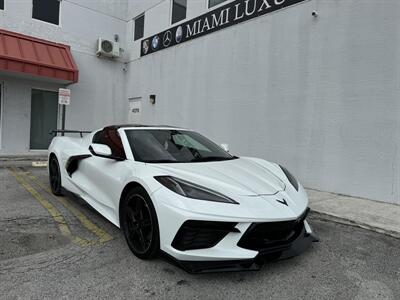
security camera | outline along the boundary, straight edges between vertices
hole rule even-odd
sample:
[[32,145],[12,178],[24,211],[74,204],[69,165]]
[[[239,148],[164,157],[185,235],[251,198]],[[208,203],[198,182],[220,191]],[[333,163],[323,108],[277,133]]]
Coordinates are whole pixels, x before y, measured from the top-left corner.
[[318,13],[315,11],[313,11],[312,14],[313,17],[318,17]]

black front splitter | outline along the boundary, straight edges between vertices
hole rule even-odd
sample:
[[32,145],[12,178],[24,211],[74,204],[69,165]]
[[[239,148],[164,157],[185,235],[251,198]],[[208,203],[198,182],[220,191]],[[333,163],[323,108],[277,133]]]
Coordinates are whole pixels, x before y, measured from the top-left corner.
[[165,259],[169,262],[192,274],[223,272],[255,271],[259,270],[265,262],[269,262],[288,258],[296,256],[308,249],[313,242],[320,241],[312,234],[307,234],[303,228],[303,231],[296,240],[293,241],[287,249],[277,252],[271,252],[266,249],[265,251],[261,251],[255,258],[251,259],[226,261],[186,261],[178,260],[161,250],[161,257]]

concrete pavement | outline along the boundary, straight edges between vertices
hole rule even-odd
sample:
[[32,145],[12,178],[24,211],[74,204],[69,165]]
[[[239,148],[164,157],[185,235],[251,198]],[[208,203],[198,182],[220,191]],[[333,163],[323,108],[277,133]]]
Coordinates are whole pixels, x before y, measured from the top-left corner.
[[398,238],[400,238],[400,206],[398,205],[386,203],[331,193],[308,189],[307,192],[309,196],[310,206],[315,217],[326,219],[344,224],[356,226]]
[[363,299],[400,299],[400,240],[371,231],[322,220],[311,215],[309,220],[312,227],[321,240],[301,255],[292,259],[267,264],[258,272],[247,272],[191,275],[160,259],[145,261],[138,259],[129,251],[121,231],[98,214],[80,199],[69,195],[55,198],[49,191],[46,168],[0,168],[0,295],[0,299],[125,299],[129,298],[140,299]]
[[[46,168],[27,167],[0,168],[0,267],[0,299],[111,299],[244,299],[400,299],[400,240],[371,231],[323,220],[314,213],[309,218],[310,224],[322,242],[312,244],[310,249],[301,255],[292,259],[267,264],[258,272],[250,272],[191,275],[160,259],[145,261],[138,259],[129,251],[121,231],[90,208],[84,201],[71,195],[55,198],[49,191]],[[332,195],[310,193],[311,205],[316,197],[321,201],[330,199]]]

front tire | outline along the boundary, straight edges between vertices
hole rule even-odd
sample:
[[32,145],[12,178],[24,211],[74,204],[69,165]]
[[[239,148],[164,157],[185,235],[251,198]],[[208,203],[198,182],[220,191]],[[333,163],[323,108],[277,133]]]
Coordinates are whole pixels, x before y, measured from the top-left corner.
[[52,156],[49,161],[49,179],[52,193],[57,196],[62,196],[61,174],[60,171],[59,164],[57,158],[54,156]]
[[130,249],[138,258],[145,259],[150,259],[155,257],[158,253],[160,246],[159,229],[157,217],[153,203],[145,190],[140,186],[129,191],[122,200],[121,209],[120,222],[125,238]]

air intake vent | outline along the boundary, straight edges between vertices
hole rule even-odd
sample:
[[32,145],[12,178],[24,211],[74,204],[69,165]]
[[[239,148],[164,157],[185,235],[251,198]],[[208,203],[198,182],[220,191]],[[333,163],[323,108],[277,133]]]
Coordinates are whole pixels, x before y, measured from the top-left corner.
[[176,249],[182,251],[189,250],[210,248],[214,246],[220,242],[228,233],[233,232],[240,232],[236,227],[237,223],[227,222],[196,221],[189,220],[184,223],[179,230],[174,239],[172,245]]

